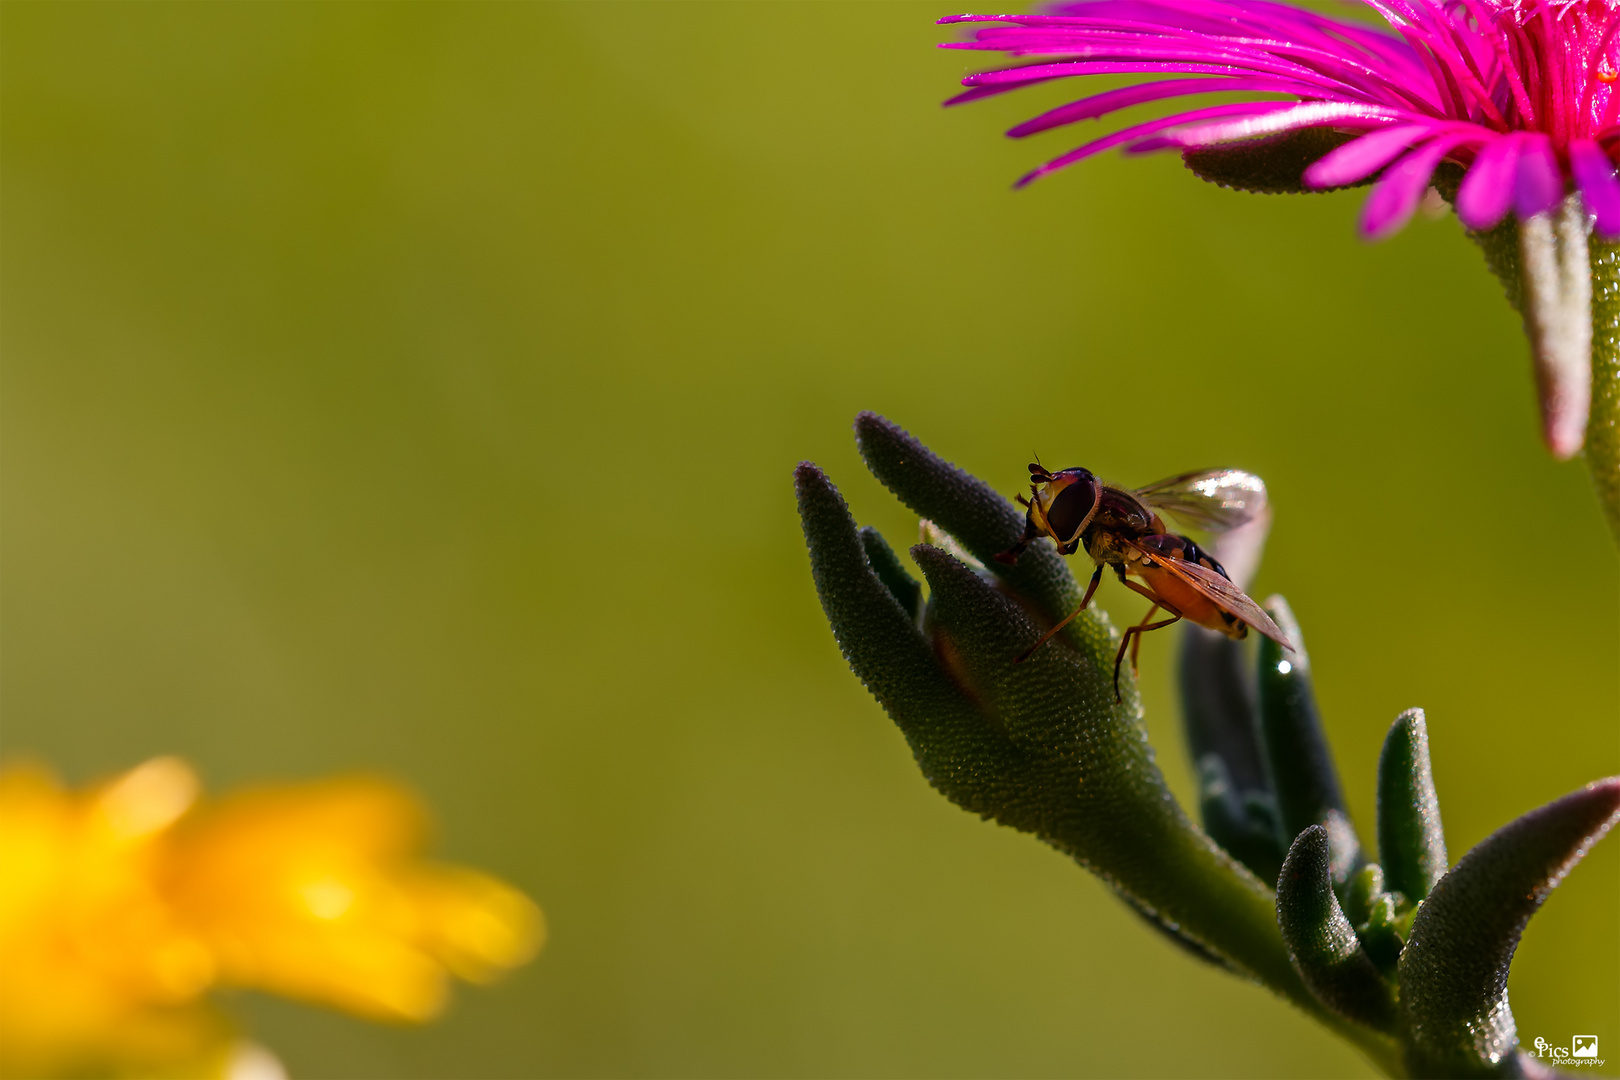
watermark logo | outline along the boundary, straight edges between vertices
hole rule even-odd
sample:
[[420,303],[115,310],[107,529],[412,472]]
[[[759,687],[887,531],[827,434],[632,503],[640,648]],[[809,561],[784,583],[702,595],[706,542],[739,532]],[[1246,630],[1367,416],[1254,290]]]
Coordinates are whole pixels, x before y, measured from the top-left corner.
[[1533,1043],[1534,1050],[1526,1052],[1539,1059],[1551,1060],[1564,1067],[1603,1066],[1604,1060],[1599,1057],[1599,1041],[1596,1035],[1574,1035],[1568,1046],[1556,1045],[1541,1037],[1534,1038]]

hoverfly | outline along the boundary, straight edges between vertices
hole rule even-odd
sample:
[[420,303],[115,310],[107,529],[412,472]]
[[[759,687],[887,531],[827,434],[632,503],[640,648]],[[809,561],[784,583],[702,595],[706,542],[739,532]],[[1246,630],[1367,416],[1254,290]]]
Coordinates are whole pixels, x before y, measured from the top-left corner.
[[[1166,511],[1188,524],[1215,533],[1225,532],[1256,518],[1266,507],[1266,489],[1259,477],[1237,470],[1209,470],[1178,475],[1132,491],[1101,482],[1087,469],[1075,467],[1052,472],[1031,463],[1031,498],[1017,497],[1027,509],[1025,535],[1009,549],[996,555],[997,561],[1011,566],[1034,539],[1047,535],[1066,556],[1083,548],[1097,565],[1079,606],[1014,661],[1020,664],[1088,607],[1106,567],[1112,566],[1121,582],[1153,603],[1142,621],[1126,630],[1115,661],[1114,686],[1119,699],[1119,668],[1129,648],[1134,670],[1141,635],[1184,619],[1239,640],[1251,626],[1292,652],[1294,648],[1274,621],[1231,580],[1220,563],[1187,536],[1170,533],[1157,511]],[[1154,621],[1154,615],[1163,608],[1169,617]]]

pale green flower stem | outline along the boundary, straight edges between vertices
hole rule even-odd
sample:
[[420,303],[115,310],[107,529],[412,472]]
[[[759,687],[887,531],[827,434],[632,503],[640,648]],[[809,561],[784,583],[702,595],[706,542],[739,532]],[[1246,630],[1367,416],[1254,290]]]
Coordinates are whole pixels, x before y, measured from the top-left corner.
[[1620,543],[1620,244],[1589,237],[1587,216],[1578,195],[1571,195],[1558,210],[1520,222],[1510,218],[1494,229],[1469,234],[1481,247],[1489,267],[1503,283],[1508,300],[1524,319],[1541,406],[1544,438],[1556,457],[1567,458],[1580,451],[1587,463],[1602,507],[1616,539]]
[[1590,418],[1587,425],[1584,454],[1601,503],[1618,543],[1620,539],[1620,243],[1595,240],[1591,243],[1591,314],[1592,336],[1591,369],[1592,389]]

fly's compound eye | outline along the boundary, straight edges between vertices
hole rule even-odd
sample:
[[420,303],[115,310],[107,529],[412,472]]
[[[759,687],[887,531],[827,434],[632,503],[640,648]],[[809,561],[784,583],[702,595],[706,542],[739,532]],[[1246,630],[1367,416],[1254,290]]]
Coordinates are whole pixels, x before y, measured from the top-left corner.
[[1052,498],[1045,510],[1045,517],[1053,535],[1061,543],[1072,542],[1089,522],[1098,503],[1099,487],[1094,477],[1083,470],[1066,471],[1055,478],[1056,482],[1068,481]]

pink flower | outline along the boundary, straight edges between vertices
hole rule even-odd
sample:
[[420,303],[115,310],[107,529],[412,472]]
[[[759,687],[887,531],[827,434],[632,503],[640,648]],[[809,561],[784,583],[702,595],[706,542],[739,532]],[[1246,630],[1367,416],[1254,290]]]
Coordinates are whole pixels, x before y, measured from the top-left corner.
[[1604,0],[1364,0],[1389,24],[1390,30],[1330,18],[1269,0],[1089,0],[1058,4],[1031,15],[955,16],[942,23],[997,23],[945,47],[1004,52],[1034,63],[969,76],[954,104],[1045,81],[1083,75],[1178,76],[1099,93],[1061,106],[1010,130],[1018,137],[1152,102],[1235,90],[1262,100],[1207,105],[1129,126],[1072,150],[1024,177],[1021,184],[1104,150],[1192,149],[1310,128],[1329,129],[1346,140],[1305,169],[1303,185],[1319,189],[1355,183],[1379,174],[1362,212],[1361,232],[1370,239],[1388,236],[1409,220],[1443,160],[1467,170],[1456,197],[1456,212],[1470,230],[1490,229],[1512,211],[1521,221],[1557,208],[1571,190],[1579,192],[1599,234],[1620,237],[1620,184],[1614,173],[1619,145],[1620,15]]

